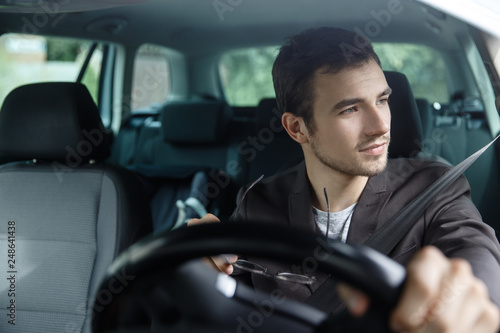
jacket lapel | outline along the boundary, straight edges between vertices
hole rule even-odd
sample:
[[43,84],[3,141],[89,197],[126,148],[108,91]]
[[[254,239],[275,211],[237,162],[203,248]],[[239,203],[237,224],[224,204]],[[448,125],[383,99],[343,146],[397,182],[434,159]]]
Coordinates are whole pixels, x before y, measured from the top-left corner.
[[[353,214],[347,240],[348,243],[359,245],[363,244],[375,231],[379,226],[385,222],[380,219],[381,212],[391,197],[392,191],[388,185],[387,167],[386,170],[379,174],[370,178],[362,194]],[[288,206],[290,226],[296,228],[304,229],[312,231],[318,231],[314,222],[312,211],[312,205],[310,195],[310,187],[306,171],[305,163],[303,162],[297,166],[297,178],[294,185],[293,190],[288,199]]]
[[363,244],[375,231],[385,221],[381,221],[381,212],[384,208],[391,197],[392,191],[388,188],[387,173],[387,167],[386,170],[378,175],[370,177],[369,181],[364,189],[353,214],[347,239],[347,243],[359,245]]
[[290,226],[294,228],[306,229],[311,231],[316,230],[312,212],[312,203],[311,203],[309,183],[307,176],[305,164],[303,161],[298,166],[297,178],[294,185],[293,191],[288,198],[288,207]]

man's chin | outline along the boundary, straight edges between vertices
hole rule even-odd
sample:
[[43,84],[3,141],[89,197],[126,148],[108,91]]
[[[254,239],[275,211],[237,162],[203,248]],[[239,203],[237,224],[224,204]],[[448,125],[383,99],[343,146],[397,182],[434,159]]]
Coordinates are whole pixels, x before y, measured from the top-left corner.
[[382,163],[384,164],[376,165],[359,165],[356,167],[344,170],[337,170],[352,176],[357,176],[370,177],[375,176],[381,173],[386,169],[387,163]]
[[318,160],[322,164],[330,169],[339,173],[351,176],[361,176],[368,177],[377,175],[383,172],[387,165],[387,154],[377,156],[361,157],[347,161],[337,161],[333,159],[329,159],[325,158],[320,154],[316,151],[313,150],[314,154],[314,158]]
[[363,176],[375,176],[381,173],[386,169],[387,165],[387,158],[385,155],[385,157],[380,159],[380,160],[370,162],[365,168]]

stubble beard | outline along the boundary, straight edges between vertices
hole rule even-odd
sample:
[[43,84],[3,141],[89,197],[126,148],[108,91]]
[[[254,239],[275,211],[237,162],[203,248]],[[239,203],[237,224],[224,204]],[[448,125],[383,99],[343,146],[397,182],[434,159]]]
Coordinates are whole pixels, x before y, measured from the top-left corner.
[[362,156],[363,160],[359,159],[355,159],[351,161],[346,161],[341,159],[337,159],[331,156],[328,156],[318,143],[318,139],[317,138],[311,141],[311,149],[316,158],[325,166],[336,172],[350,176],[362,176],[369,177],[377,175],[384,171],[387,165],[388,155],[386,149],[384,154],[376,156]]

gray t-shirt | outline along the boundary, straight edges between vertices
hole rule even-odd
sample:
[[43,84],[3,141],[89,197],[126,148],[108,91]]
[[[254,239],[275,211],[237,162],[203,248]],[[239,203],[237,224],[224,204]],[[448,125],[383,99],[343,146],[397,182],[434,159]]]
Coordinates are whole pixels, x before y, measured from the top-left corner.
[[[347,237],[352,215],[356,205],[356,203],[351,206],[341,211],[337,212],[330,212],[330,225],[328,231],[328,238],[331,238],[341,240],[342,242],[346,242]],[[326,235],[327,229],[328,213],[324,211],[318,209],[313,206],[312,208],[314,216],[315,222],[318,227],[324,235]]]

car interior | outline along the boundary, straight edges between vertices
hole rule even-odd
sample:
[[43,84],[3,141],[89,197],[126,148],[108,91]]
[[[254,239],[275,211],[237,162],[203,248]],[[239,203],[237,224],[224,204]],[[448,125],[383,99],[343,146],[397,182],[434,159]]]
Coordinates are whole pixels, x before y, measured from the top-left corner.
[[[90,320],[77,312],[84,312],[86,304],[97,291],[101,279],[112,260],[126,248],[152,231],[149,206],[139,181],[125,169],[90,161],[102,161],[111,153],[108,144],[93,146],[81,144],[87,142],[86,132],[96,140],[104,140],[103,136],[96,136],[102,126],[98,111],[86,88],[80,84],[63,82],[59,83],[39,83],[20,87],[9,95],[2,108],[0,124],[2,128],[2,155],[13,160],[40,160],[32,163],[9,163],[2,166],[2,198],[2,210],[5,217],[14,216],[21,221],[26,232],[20,242],[24,242],[22,255],[26,261],[19,270],[21,275],[23,292],[18,293],[18,302],[24,304],[29,311],[24,316],[22,325],[31,331],[60,331],[61,324],[77,327],[84,325],[83,320]],[[81,160],[73,159],[66,149],[67,145],[88,153],[81,154]],[[53,296],[63,291],[65,298],[53,303]],[[48,118],[55,119],[44,126],[38,126]],[[43,320],[51,312],[52,321]]]
[[[15,286],[15,327],[8,319],[12,312],[7,302],[0,307],[0,332],[96,332],[96,318],[110,331],[137,308],[116,305],[126,285],[151,285],[161,278],[137,278],[123,269],[135,270],[137,275],[151,272],[139,259],[158,251],[164,260],[175,260],[168,247],[185,261],[205,251],[249,250],[259,242],[236,244],[238,230],[220,239],[207,229],[204,234],[183,243],[161,241],[175,231],[182,235],[188,219],[212,213],[225,223],[236,208],[238,190],[264,176],[270,176],[303,160],[302,148],[283,129],[272,86],[271,67],[282,42],[289,36],[311,27],[334,26],[356,31],[372,40],[392,93],[389,103],[392,115],[389,158],[406,157],[454,166],[495,138],[500,132],[498,109],[500,102],[500,29],[449,14],[431,1],[395,0],[213,0],[120,0],[116,1],[0,0],[0,187],[1,251],[10,255],[1,266],[6,276],[16,275],[15,284],[5,279],[0,283],[1,300]],[[464,173],[471,186],[471,198],[487,224],[500,233],[500,143],[496,142]],[[270,331],[286,327],[286,319],[261,328]],[[316,328],[324,317],[315,313],[306,325]],[[297,305],[296,310],[284,309],[283,319],[307,310]],[[112,317],[114,312],[126,313],[111,326],[104,316]],[[169,309],[164,299],[148,298],[150,303]],[[184,275],[171,274],[171,284],[182,283]],[[8,233],[6,222],[16,221],[16,233]],[[143,259],[160,271],[161,260]],[[208,327],[194,326],[184,331],[211,331]],[[158,310],[145,315],[174,318]],[[301,243],[290,235],[294,241],[284,240],[283,247]],[[234,321],[236,312],[219,320]],[[150,241],[130,248],[146,236]],[[145,326],[141,311],[135,320]],[[332,265],[324,269],[347,269]],[[8,268],[7,259],[16,260]],[[199,317],[187,316],[194,323]],[[228,247],[212,245],[218,241]],[[211,283],[219,277],[210,275]]]

